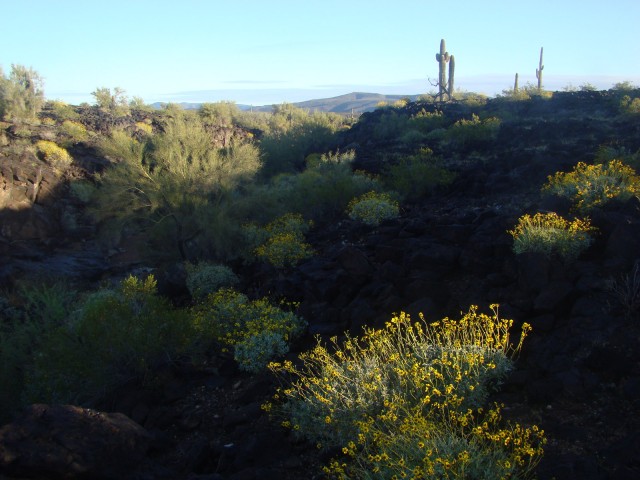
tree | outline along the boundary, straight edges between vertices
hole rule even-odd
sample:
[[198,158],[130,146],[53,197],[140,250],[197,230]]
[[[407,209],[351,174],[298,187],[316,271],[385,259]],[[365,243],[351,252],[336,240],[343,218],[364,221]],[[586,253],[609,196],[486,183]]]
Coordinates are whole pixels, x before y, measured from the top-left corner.
[[167,118],[163,127],[163,133],[154,135],[142,141],[136,140],[123,130],[115,130],[101,142],[100,148],[103,154],[115,161],[115,165],[105,171],[101,178],[101,184],[97,194],[97,216],[101,219],[115,219],[130,225],[153,230],[156,236],[164,236],[164,240],[173,240],[182,259],[189,259],[187,244],[207,228],[204,212],[213,208],[225,193],[232,191],[242,183],[253,178],[261,166],[258,148],[251,144],[237,144],[225,149],[215,148],[212,139],[197,116],[181,115]]
[[112,93],[110,89],[105,87],[101,87],[96,89],[92,94],[96,100],[96,105],[102,110],[110,113],[114,116],[125,116],[129,114],[129,107],[127,98],[123,89],[119,87],[115,87],[113,93]]
[[235,102],[229,101],[220,101],[222,102],[210,103],[203,103],[197,112],[205,123],[218,127],[228,127],[232,126],[234,121],[238,116],[240,111]]
[[28,121],[36,119],[44,104],[43,80],[37,72],[30,68],[25,67],[21,65],[12,65],[12,70],[10,76],[6,79],[1,69],[0,72],[0,117],[9,121]]

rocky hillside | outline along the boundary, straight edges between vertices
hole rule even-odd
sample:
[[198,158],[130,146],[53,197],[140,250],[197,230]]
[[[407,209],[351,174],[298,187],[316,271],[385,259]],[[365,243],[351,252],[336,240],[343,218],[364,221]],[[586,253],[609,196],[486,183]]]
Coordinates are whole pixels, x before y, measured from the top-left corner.
[[[514,254],[510,231],[524,213],[549,212],[570,216],[569,202],[539,193],[549,174],[570,170],[579,162],[592,163],[603,146],[630,157],[640,150],[640,117],[620,110],[620,92],[574,92],[523,101],[492,100],[485,104],[457,103],[440,106],[412,103],[402,108],[380,109],[363,115],[357,124],[341,135],[342,148],[356,150],[356,169],[381,173],[394,158],[427,147],[456,175],[452,183],[435,194],[403,203],[400,217],[372,228],[345,218],[312,231],[309,240],[317,254],[284,274],[266,265],[237,265],[243,290],[255,296],[272,295],[300,303],[299,311],[309,323],[308,335],[295,346],[299,352],[314,344],[313,335],[328,337],[384,325],[393,312],[423,313],[428,320],[457,316],[475,304],[483,310],[499,303],[501,316],[533,327],[514,372],[493,400],[505,403],[504,415],[511,421],[542,426],[549,440],[537,478],[595,480],[640,478],[640,319],[638,315],[640,272],[640,201],[612,202],[594,210],[590,218],[597,231],[594,243],[577,260],[568,262],[536,253]],[[160,387],[151,392],[131,383],[108,396],[95,411],[69,406],[34,406],[0,429],[0,473],[23,478],[68,478],[303,479],[321,478],[319,465],[327,461],[314,446],[296,439],[259,409],[272,393],[276,382],[269,374],[251,375],[240,372],[231,360],[213,357],[206,366],[172,365],[157,373]],[[3,268],[0,278],[7,281],[38,268],[74,273],[88,281],[126,270],[120,257],[95,251],[93,224],[69,191],[69,177],[87,175],[102,165],[95,153],[79,145],[74,153],[81,167],[61,177],[32,157],[1,157],[0,171]],[[446,129],[461,119],[471,119],[474,113],[483,121],[497,116],[500,126],[489,136],[447,137]],[[438,113],[438,127],[407,136],[403,118]],[[179,282],[169,266],[156,274],[168,284]]]

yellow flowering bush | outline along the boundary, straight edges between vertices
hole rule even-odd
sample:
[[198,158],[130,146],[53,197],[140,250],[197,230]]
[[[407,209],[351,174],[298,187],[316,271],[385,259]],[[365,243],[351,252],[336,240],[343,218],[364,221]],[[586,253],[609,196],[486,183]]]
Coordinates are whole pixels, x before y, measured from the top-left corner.
[[242,370],[253,372],[264,370],[270,361],[287,353],[291,342],[303,332],[307,323],[294,313],[271,304],[267,299],[249,300],[247,296],[232,289],[222,289],[208,295],[204,302],[193,309],[195,326],[203,338],[213,340],[221,344],[224,350],[231,348],[234,352],[234,357]]
[[66,167],[72,163],[72,158],[67,151],[67,150],[59,146],[54,142],[46,140],[39,140],[36,145],[38,151],[44,160],[55,167]]
[[310,245],[304,242],[304,236],[313,223],[305,221],[301,215],[289,213],[278,218],[263,228],[253,232],[254,236],[260,239],[259,244],[254,252],[257,257],[266,261],[278,268],[292,267],[300,261],[313,255],[313,251]]
[[537,427],[527,428],[503,424],[500,415],[500,406],[484,409],[489,391],[501,381],[511,368],[511,357],[519,352],[530,327],[524,324],[517,346],[510,344],[509,333],[513,321],[498,318],[497,306],[493,306],[493,315],[480,314],[473,305],[460,320],[445,319],[429,324],[422,319],[415,323],[404,313],[393,317],[383,330],[366,329],[363,338],[348,338],[341,346],[334,337],[327,348],[319,342],[314,349],[301,355],[301,366],[295,366],[292,362],[272,363],[270,369],[290,381],[289,386],[278,391],[273,402],[263,407],[286,417],[283,424],[322,447],[341,449],[342,455],[325,467],[325,473],[334,478],[386,479],[395,478],[522,478],[528,475],[541,457],[544,434]]
[[624,164],[620,160],[614,159],[606,163],[590,165],[580,161],[571,172],[558,172],[554,175],[548,177],[548,181],[543,187],[542,192],[569,198],[574,204],[575,211],[587,212],[603,205],[614,199],[625,201],[634,196],[640,195],[640,178],[636,173],[634,169]]
[[397,218],[399,214],[399,205],[397,201],[393,200],[389,194],[371,191],[356,198],[352,199],[347,208],[347,212],[350,218],[361,221],[368,225],[375,226],[379,225],[382,221],[389,219]]
[[590,224],[589,219],[576,219],[570,222],[553,212],[548,213],[538,213],[533,216],[526,214],[520,218],[514,229],[507,232],[513,236],[514,240],[513,250],[517,254],[528,252],[538,252],[549,256],[558,255],[563,259],[568,261],[576,259],[581,253],[589,247],[593,240],[590,234],[594,229]]
[[86,128],[83,124],[70,120],[65,120],[62,124],[60,128],[61,132],[70,137],[73,142],[81,142],[85,141],[89,138],[89,134]]

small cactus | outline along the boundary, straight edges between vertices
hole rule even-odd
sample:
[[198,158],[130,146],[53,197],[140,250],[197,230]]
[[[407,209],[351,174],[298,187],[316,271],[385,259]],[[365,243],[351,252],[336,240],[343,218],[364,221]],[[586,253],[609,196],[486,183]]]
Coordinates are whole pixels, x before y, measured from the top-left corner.
[[538,80],[538,90],[541,91],[542,89],[542,70],[544,69],[543,60],[543,47],[541,47],[540,53],[539,66],[537,70],[536,68],[536,77]]

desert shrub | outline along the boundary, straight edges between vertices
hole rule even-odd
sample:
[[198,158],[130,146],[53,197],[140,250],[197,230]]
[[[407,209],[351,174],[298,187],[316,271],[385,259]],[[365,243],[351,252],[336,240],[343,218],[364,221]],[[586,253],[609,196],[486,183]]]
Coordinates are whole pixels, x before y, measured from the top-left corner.
[[153,128],[151,124],[144,122],[136,122],[135,125],[136,132],[138,132],[144,135],[149,135],[153,134]]
[[270,184],[271,193],[277,196],[285,211],[301,213],[305,218],[310,218],[317,222],[330,221],[342,214],[351,199],[371,190],[376,190],[380,188],[376,180],[362,172],[356,172],[352,170],[351,164],[355,156],[353,151],[323,154],[316,157],[307,157],[307,168],[299,174],[283,175],[274,178]]
[[65,120],[76,121],[80,119],[81,115],[70,105],[62,101],[56,100],[46,102],[47,108],[59,122],[64,122]]
[[265,156],[265,163],[263,174],[268,178],[281,173],[289,173],[301,171],[304,167],[305,158],[311,153],[325,151],[335,148],[336,138],[335,133],[345,125],[346,119],[336,114],[319,112],[309,113],[290,104],[275,105],[273,113],[269,118],[268,130],[261,140],[260,147]]
[[350,218],[360,221],[368,225],[375,226],[386,220],[397,218],[399,214],[399,204],[389,194],[371,191],[351,200],[347,208],[347,212]]
[[618,160],[612,160],[605,164],[589,165],[580,161],[571,172],[558,172],[554,175],[548,177],[548,181],[542,188],[543,193],[556,195],[570,199],[573,203],[574,209],[580,212],[588,212],[609,202],[614,199],[624,202],[633,196],[640,196],[640,179],[633,169]]
[[100,109],[116,117],[126,116],[130,114],[130,110],[127,97],[124,90],[119,87],[115,87],[112,93],[111,88],[102,87],[97,89],[90,94],[95,97],[96,106]]
[[327,348],[319,342],[314,349],[300,355],[299,367],[288,361],[270,364],[270,369],[283,378],[285,386],[278,391],[273,402],[262,407],[285,418],[283,425],[292,428],[295,433],[327,449],[341,448],[343,456],[332,461],[324,470],[334,478],[367,478],[372,479],[407,478],[524,478],[541,457],[545,434],[536,427],[524,428],[518,425],[504,425],[500,417],[500,407],[484,408],[488,395],[512,368],[511,357],[519,352],[530,326],[524,325],[518,345],[509,344],[509,331],[513,321],[498,318],[497,306],[493,306],[493,315],[479,314],[474,306],[459,320],[444,319],[435,323],[414,322],[404,313],[393,317],[383,330],[366,329],[363,338],[349,338],[341,346],[334,337]]
[[[136,139],[123,130],[116,130],[100,141],[99,147],[103,154],[116,162],[100,176],[99,188],[96,193],[95,215],[100,219],[107,219],[111,225],[124,224],[149,232],[157,247],[153,253],[172,259],[177,253],[182,260],[199,257],[199,252],[192,251],[193,246],[215,250],[226,250],[215,257],[225,257],[227,252],[223,233],[233,230],[226,220],[238,223],[230,212],[232,207],[229,203],[239,187],[252,180],[261,166],[260,153],[255,145],[248,143],[233,144],[223,149],[215,147],[211,136],[196,115],[187,115],[178,110],[165,118],[162,132]],[[214,223],[224,228],[215,232]]]
[[550,213],[537,213],[533,217],[527,214],[519,218],[517,226],[508,232],[514,239],[513,251],[517,254],[528,252],[538,252],[550,257],[556,255],[565,260],[570,261],[575,259],[585,250],[589,247],[593,240],[590,234],[593,230],[588,219],[584,220],[576,219],[571,222],[552,212]]
[[424,134],[428,134],[432,130],[446,126],[446,119],[441,111],[437,110],[429,112],[423,109],[421,111],[414,115],[408,120],[407,127],[410,129],[416,130]]
[[294,313],[274,305],[265,298],[251,301],[247,296],[231,289],[222,289],[207,296],[204,302],[194,309],[195,324],[201,338],[219,343],[226,349],[232,349],[241,370],[256,372],[264,370],[270,361],[287,353],[291,342],[303,332],[306,327],[306,322]]
[[23,282],[18,285],[11,302],[7,297],[0,297],[0,386],[0,422],[7,420],[9,415],[22,404],[25,385],[25,372],[33,366],[34,355],[52,332],[65,322],[75,303],[76,293],[69,285],[63,282],[39,282],[27,284]]
[[99,398],[115,386],[133,378],[142,378],[150,373],[155,366],[176,359],[178,355],[189,352],[194,339],[191,319],[188,312],[174,309],[168,300],[156,294],[156,280],[151,275],[143,281],[130,275],[115,289],[102,289],[88,296],[65,324],[58,328],[45,340],[35,356],[34,366],[28,374],[27,393],[29,401],[89,403]]
[[288,213],[278,218],[256,232],[250,233],[257,243],[255,250],[256,257],[264,260],[279,268],[292,267],[300,261],[311,256],[313,252],[309,244],[305,243],[304,238],[312,223],[307,221],[299,214]]
[[406,132],[409,122],[409,118],[407,114],[390,109],[386,111],[375,118],[375,123],[372,132],[375,139],[379,140],[388,140],[398,137]]
[[492,117],[482,120],[477,115],[473,114],[470,120],[462,119],[456,122],[447,129],[447,133],[445,137],[449,144],[459,148],[479,148],[493,141],[497,136],[501,123],[498,118]]
[[6,78],[0,68],[0,118],[14,122],[32,122],[37,121],[38,115],[44,104],[44,100],[43,81],[39,74],[32,69],[19,65],[12,65],[12,69],[9,76]]
[[83,203],[88,204],[91,200],[95,191],[95,186],[91,182],[82,180],[77,180],[69,183],[69,190],[73,197],[77,199]]
[[45,161],[55,167],[62,168],[69,166],[73,160],[67,151],[67,150],[59,146],[54,142],[46,140],[39,140],[36,145],[38,152]]
[[632,99],[628,94],[622,97],[620,104],[620,108],[621,112],[627,114],[632,115],[636,115],[640,114],[640,98],[636,97]]
[[206,103],[201,104],[197,114],[203,119],[201,120],[206,124],[222,127],[230,127],[235,123],[235,119],[239,116],[240,110],[234,102],[228,101],[220,101],[222,102]]
[[73,121],[69,120],[65,120],[60,127],[60,131],[64,134],[71,138],[72,142],[82,142],[86,141],[89,137],[88,131],[85,126],[80,123]]
[[612,90],[621,91],[623,92],[635,90],[636,86],[630,81],[623,81],[615,83],[612,87]]
[[201,300],[211,293],[215,292],[221,288],[226,287],[231,287],[240,282],[238,278],[228,266],[212,264],[205,262],[201,262],[195,265],[190,263],[186,264],[187,277],[186,282],[187,287],[193,298],[197,300]]
[[619,160],[624,164],[632,167],[636,172],[640,170],[640,150],[633,153],[623,146],[609,145],[603,145],[598,148],[595,157],[595,162],[605,164],[613,160]]
[[612,306],[615,309],[620,309],[626,318],[634,318],[640,315],[640,260],[636,260],[630,272],[615,278],[609,279],[607,283],[608,290],[611,295],[614,302]]
[[388,167],[383,178],[384,184],[390,189],[402,195],[405,199],[414,200],[433,193],[440,187],[448,185],[453,181],[454,175],[453,173],[440,166],[438,160],[434,158],[430,149],[423,149],[418,153],[402,159],[397,163]]

